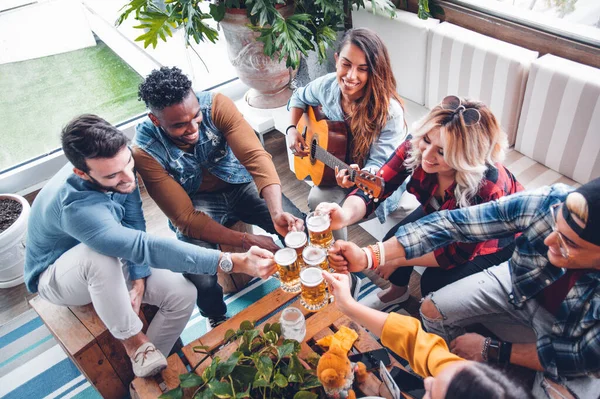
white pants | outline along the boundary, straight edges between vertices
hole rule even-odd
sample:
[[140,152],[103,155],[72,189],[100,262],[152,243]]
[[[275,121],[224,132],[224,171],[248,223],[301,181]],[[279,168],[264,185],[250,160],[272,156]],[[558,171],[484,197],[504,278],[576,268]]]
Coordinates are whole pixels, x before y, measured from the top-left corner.
[[[54,304],[66,306],[80,306],[92,303],[96,312],[115,339],[124,340],[138,334],[142,329],[142,322],[132,308],[128,288],[129,278],[127,269],[118,258],[102,255],[83,244],[79,244],[63,254],[40,275],[38,287],[40,297]],[[145,290],[142,302],[157,306],[159,310],[148,327],[147,336],[164,355],[168,354],[189,320],[196,302],[197,292],[193,284],[182,275],[168,270],[151,268],[152,274],[146,279]]]

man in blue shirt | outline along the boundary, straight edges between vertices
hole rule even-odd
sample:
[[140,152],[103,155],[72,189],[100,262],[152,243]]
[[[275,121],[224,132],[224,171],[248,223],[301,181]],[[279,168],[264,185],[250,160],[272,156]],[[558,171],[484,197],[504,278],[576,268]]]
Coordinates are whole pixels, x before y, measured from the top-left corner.
[[[511,363],[538,371],[533,391],[536,397],[567,397],[596,398],[600,389],[600,253],[600,178],[575,189],[562,184],[512,195],[483,205],[436,213],[400,228],[394,237],[384,243],[380,258],[386,261],[397,258],[412,259],[454,242],[477,242],[519,233],[513,257],[507,262],[470,276],[433,293],[422,302],[421,313],[426,329],[445,338],[454,353],[469,360],[486,361],[503,365]],[[339,270],[353,269],[368,262],[365,252],[353,244],[340,242],[332,251],[338,254],[332,262]],[[503,342],[473,333],[465,334],[465,327],[474,323],[491,323],[503,325],[509,331],[497,331]]]
[[[163,238],[146,234],[140,194],[137,185],[132,154],[125,135],[107,122],[94,115],[82,115],[69,123],[62,131],[62,146],[69,163],[44,186],[33,203],[29,220],[25,266],[25,279],[27,288],[49,302],[65,306],[93,304],[94,308],[113,336],[121,341],[131,359],[134,373],[142,377],[154,374],[166,366],[166,360],[162,353],[168,353],[188,321],[193,310],[197,294],[195,287],[180,273],[215,275],[219,266],[225,272],[237,271],[264,278],[273,273],[275,269],[271,252],[254,247],[246,254],[229,254],[184,243],[174,239]],[[158,306],[159,310],[145,334],[141,333],[142,323],[138,316],[141,302]]]

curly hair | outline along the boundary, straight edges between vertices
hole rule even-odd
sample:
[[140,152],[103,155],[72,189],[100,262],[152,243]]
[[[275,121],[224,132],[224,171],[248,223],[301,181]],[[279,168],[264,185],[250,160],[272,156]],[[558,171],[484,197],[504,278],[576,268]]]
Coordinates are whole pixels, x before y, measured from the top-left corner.
[[162,67],[158,70],[153,70],[139,86],[138,94],[138,98],[144,102],[147,108],[153,111],[159,111],[172,105],[181,103],[190,92],[193,83],[182,72],[179,68],[175,67],[170,68],[166,67]]
[[86,173],[90,171],[86,161],[87,159],[100,158],[113,158],[129,141],[125,134],[105,120],[95,115],[89,114],[84,114],[75,118],[64,127],[61,134],[61,141],[63,150],[68,160],[76,168]]

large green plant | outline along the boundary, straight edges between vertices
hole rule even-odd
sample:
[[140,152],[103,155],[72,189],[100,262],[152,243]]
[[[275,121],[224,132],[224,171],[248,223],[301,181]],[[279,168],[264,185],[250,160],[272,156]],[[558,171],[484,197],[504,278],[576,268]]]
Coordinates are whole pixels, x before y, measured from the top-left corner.
[[[305,55],[312,50],[317,51],[320,61],[325,60],[327,48],[333,45],[336,38],[336,32],[344,29],[345,18],[351,7],[365,7],[365,1],[370,1],[374,11],[391,16],[395,15],[395,7],[391,0],[214,0],[210,2],[208,10],[203,11],[200,6],[205,0],[164,0],[164,6],[158,5],[155,0],[131,0],[124,6],[117,22],[118,26],[132,14],[141,23],[134,27],[145,31],[135,41],[143,41],[145,47],[157,45],[159,39],[166,41],[174,29],[184,28],[186,45],[190,45],[190,37],[197,43],[207,40],[214,43],[218,37],[218,32],[206,23],[211,19],[219,22],[224,18],[226,9],[230,8],[245,9],[250,22],[250,27],[260,33],[258,40],[264,43],[264,54],[284,60],[287,66],[295,68],[300,64],[300,53]],[[294,3],[294,14],[288,18],[283,18],[276,8],[290,2]]]
[[[318,395],[310,391],[322,386],[314,372],[303,367],[299,359],[300,344],[293,340],[280,340],[281,328],[279,323],[265,325],[262,332],[254,328],[253,322],[243,321],[237,331],[229,330],[225,333],[225,345],[238,339],[238,349],[227,359],[213,358],[211,363],[200,376],[193,371],[212,354],[203,346],[194,347],[194,351],[206,355],[190,372],[179,376],[180,386],[164,394],[159,398],[168,399],[179,399],[185,397],[197,399],[230,398],[236,399],[247,398],[272,398],[317,399]],[[311,363],[315,366],[318,359],[312,359]]]

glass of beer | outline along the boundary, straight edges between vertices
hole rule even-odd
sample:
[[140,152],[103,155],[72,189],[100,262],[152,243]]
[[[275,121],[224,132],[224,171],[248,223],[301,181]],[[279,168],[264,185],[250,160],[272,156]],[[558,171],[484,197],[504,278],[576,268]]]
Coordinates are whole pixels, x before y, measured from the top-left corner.
[[328,295],[326,289],[326,284],[322,274],[322,269],[314,267],[307,267],[301,271],[300,275],[301,287],[301,294],[300,303],[307,309],[313,311],[319,310],[327,304],[328,300]]
[[306,267],[302,256],[304,248],[306,247],[307,241],[307,235],[303,232],[289,232],[285,237],[285,244],[288,248],[292,248],[296,251],[298,260],[297,261],[301,268]]
[[323,214],[316,212],[311,212],[307,215],[306,224],[311,244],[319,247],[326,248],[330,247],[333,242],[333,235],[330,226],[330,218],[328,214]]
[[329,269],[329,264],[327,256],[327,250],[323,248],[319,247],[308,246],[302,251],[302,256],[303,260],[307,267],[316,267],[326,271],[330,270]]
[[277,251],[274,256],[274,260],[278,267],[279,276],[281,283],[281,289],[286,292],[295,293],[300,291],[300,267],[297,262],[296,250],[289,248],[284,248]]

